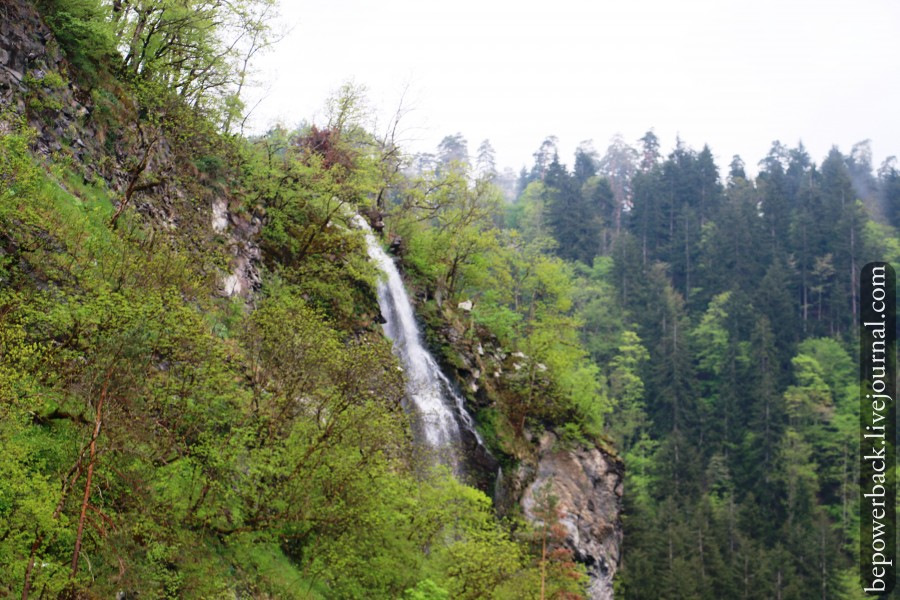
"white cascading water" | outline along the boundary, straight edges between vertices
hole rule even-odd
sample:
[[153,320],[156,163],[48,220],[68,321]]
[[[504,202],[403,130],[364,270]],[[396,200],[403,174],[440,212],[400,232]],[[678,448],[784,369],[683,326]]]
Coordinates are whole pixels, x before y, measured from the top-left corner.
[[460,423],[474,434],[480,446],[481,441],[474,429],[471,418],[464,408],[464,402],[443,373],[435,360],[423,345],[413,309],[397,267],[378,242],[365,219],[358,215],[353,219],[356,226],[365,231],[368,253],[384,275],[378,282],[377,293],[379,306],[385,321],[384,330],[401,362],[407,377],[407,394],[413,405],[425,442],[433,451],[439,461],[452,469],[456,475],[460,475],[460,444],[461,440]]

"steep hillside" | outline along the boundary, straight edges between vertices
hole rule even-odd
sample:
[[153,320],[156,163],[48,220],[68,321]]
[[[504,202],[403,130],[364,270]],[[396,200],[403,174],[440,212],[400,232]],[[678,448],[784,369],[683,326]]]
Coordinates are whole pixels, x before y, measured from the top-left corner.
[[[228,132],[236,95],[196,76],[200,68],[228,75],[231,63],[220,63],[210,23],[257,15],[261,3],[197,3],[170,20],[150,2],[111,6],[87,0],[10,1],[0,6],[0,443],[0,595],[39,597],[531,598],[583,596],[590,573],[593,597],[608,597],[618,555],[621,466],[600,450],[602,415],[590,407],[600,397],[582,351],[544,343],[551,328],[575,334],[555,265],[543,266],[539,282],[555,299],[546,311],[535,287],[525,330],[501,320],[479,324],[497,356],[532,355],[531,378],[513,377],[472,397],[482,428],[507,469],[499,485],[507,518],[498,519],[489,497],[422,460],[403,409],[403,374],[380,327],[375,292],[376,270],[367,258],[363,236],[349,222],[355,213],[389,205],[388,224],[405,232],[411,276],[456,303],[483,252],[447,255],[443,223],[453,221],[455,241],[480,235],[481,226],[458,218],[459,206],[428,193],[416,197],[437,210],[429,222],[399,198],[420,184],[400,174],[399,152],[359,126],[355,90],[343,89],[325,125],[249,139]],[[439,330],[456,331],[457,313],[418,307]],[[166,40],[190,41],[197,54],[165,62]],[[464,365],[483,358],[456,343],[446,346],[449,363]],[[452,172],[444,175],[464,196],[477,190]],[[444,277],[448,256],[457,275]],[[591,496],[604,499],[601,518]],[[497,317],[512,309],[497,301]]]

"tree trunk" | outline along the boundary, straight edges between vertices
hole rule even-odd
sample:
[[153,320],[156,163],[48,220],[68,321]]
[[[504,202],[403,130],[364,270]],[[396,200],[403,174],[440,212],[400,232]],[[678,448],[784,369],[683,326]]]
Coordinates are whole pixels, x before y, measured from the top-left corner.
[[108,373],[106,379],[103,385],[96,409],[94,430],[90,446],[90,453],[83,499],[78,526],[72,562],[71,572],[70,576],[73,580],[77,573],[80,553],[82,545],[83,529],[90,497],[93,471],[95,463],[96,451],[96,441],[101,429],[102,421],[102,410],[107,394],[110,376],[112,374]]

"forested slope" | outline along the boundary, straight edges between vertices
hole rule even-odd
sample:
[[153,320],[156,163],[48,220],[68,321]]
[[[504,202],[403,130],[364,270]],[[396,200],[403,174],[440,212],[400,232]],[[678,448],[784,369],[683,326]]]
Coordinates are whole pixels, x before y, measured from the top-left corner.
[[511,511],[508,521],[497,519],[488,496],[435,468],[415,450],[403,408],[403,374],[378,324],[374,268],[367,259],[363,234],[349,227],[352,217],[404,186],[399,149],[364,128],[363,98],[348,86],[327,106],[327,122],[295,131],[277,130],[251,140],[235,133],[242,115],[239,96],[248,58],[266,41],[268,2],[103,3],[90,0],[50,0],[33,5],[23,0],[0,5],[0,183],[0,594],[27,597],[515,598],[581,594],[586,580],[561,543],[553,497],[539,494],[534,509],[544,520],[533,528]]
[[[537,598],[607,598],[614,574],[617,596],[628,598],[856,598],[856,319],[859,268],[868,261],[899,259],[900,172],[890,160],[875,172],[866,142],[815,162],[804,149],[775,143],[752,178],[736,156],[723,179],[709,147],[696,152],[680,142],[665,156],[651,131],[634,147],[616,138],[603,155],[582,145],[568,169],[549,137],[515,183],[497,172],[489,142],[472,162],[462,135],[447,136],[434,155],[407,156],[394,142],[395,125],[373,132],[363,91],[349,84],[328,101],[323,121],[250,138],[239,133],[246,110],[240,99],[251,59],[271,42],[271,2],[12,0],[0,10],[0,595],[35,597]],[[351,226],[354,214],[364,213],[397,258],[432,347],[465,395],[481,436],[502,469],[457,480],[422,455],[403,408],[405,376],[379,326],[375,268],[368,260],[363,233]]]
[[733,158],[723,184],[709,147],[698,152],[679,143],[665,156],[651,131],[633,148],[617,138],[603,156],[586,146],[577,150],[572,171],[562,165],[551,138],[535,153],[535,166],[521,175],[522,192],[506,220],[534,239],[553,238],[556,255],[575,262],[582,339],[603,371],[613,409],[604,427],[626,460],[624,560],[619,590],[633,598],[853,598],[861,595],[855,568],[858,549],[858,376],[856,367],[859,272],[866,261],[898,259],[897,231],[884,220],[897,209],[896,168],[892,158],[874,174],[868,141],[856,145],[849,156],[835,148],[817,165],[801,145],[791,149],[776,141],[751,179],[739,157]]

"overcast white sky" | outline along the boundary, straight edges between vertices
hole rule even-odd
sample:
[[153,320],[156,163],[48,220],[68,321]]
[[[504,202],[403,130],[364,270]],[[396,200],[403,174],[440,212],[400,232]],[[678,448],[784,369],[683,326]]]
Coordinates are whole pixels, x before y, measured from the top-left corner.
[[406,149],[432,151],[444,135],[462,132],[473,155],[482,139],[489,138],[497,151],[499,165],[521,169],[548,134],[559,136],[562,160],[570,165],[575,146],[589,138],[601,153],[616,132],[633,144],[652,127],[668,153],[678,135],[696,150],[708,142],[721,169],[738,153],[752,170],[776,138],[793,147],[801,139],[817,163],[834,143],[846,154],[858,140],[872,139],[875,167],[887,156],[900,154],[900,2],[893,0],[680,0],[554,1],[428,0],[282,0],[280,26],[294,26],[289,35],[257,63],[262,101],[253,114],[250,127],[257,132],[278,120],[291,127],[303,120],[322,120],[324,100],[347,79],[368,87],[370,100],[385,120],[395,110],[406,87],[405,107],[412,110],[401,122]]

